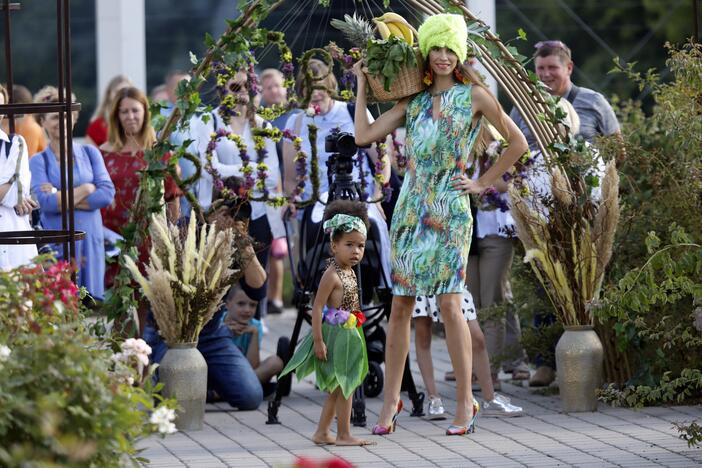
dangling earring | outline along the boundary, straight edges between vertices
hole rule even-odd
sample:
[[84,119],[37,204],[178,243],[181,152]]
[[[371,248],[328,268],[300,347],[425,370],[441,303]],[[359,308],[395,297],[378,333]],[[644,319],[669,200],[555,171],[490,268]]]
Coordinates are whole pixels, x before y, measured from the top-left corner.
[[430,66],[425,72],[424,76],[423,81],[426,86],[431,86],[433,82],[433,72]]
[[457,66],[454,70],[454,76],[455,78],[459,83],[466,84],[466,79],[462,74],[458,68]]

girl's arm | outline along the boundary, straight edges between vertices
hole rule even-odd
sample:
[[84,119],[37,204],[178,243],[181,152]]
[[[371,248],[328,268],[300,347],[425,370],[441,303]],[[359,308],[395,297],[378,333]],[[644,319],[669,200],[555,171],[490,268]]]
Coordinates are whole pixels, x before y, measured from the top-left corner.
[[360,61],[354,65],[353,70],[357,78],[357,95],[354,120],[355,122],[355,141],[357,145],[364,146],[379,140],[383,139],[393,131],[404,124],[406,109],[410,98],[405,98],[399,101],[388,111],[382,114],[378,119],[371,123],[368,117],[367,112],[366,79],[362,69],[362,62]]
[[320,281],[318,290],[315,296],[312,311],[312,329],[314,344],[314,351],[318,359],[325,360],[327,352],[325,342],[324,344],[322,333],[322,311],[332,293],[336,288],[341,287],[341,281],[333,268],[328,268],[323,275]]
[[491,167],[475,181],[461,176],[455,178],[454,187],[469,193],[480,193],[489,187],[494,186],[497,180],[529,149],[525,137],[516,125],[502,109],[492,94],[485,88],[481,86],[472,86],[472,98],[473,112],[476,117],[482,116],[495,127],[500,134],[507,137],[508,146]]

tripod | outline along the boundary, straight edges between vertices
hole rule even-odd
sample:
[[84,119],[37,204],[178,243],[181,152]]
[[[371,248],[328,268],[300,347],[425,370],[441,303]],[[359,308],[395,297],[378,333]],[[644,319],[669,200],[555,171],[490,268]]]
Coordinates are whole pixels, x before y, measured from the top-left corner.
[[[351,421],[354,426],[366,426],[365,403],[365,395],[376,396],[382,391],[383,375],[380,365],[384,357],[384,347],[385,335],[379,322],[390,318],[392,294],[382,262],[378,239],[378,227],[372,224],[366,243],[366,254],[363,259],[355,268],[361,304],[369,304],[373,296],[373,288],[364,291],[362,274],[363,266],[379,273],[380,286],[376,286],[375,291],[380,304],[361,308],[367,319],[363,327],[365,337],[368,342],[369,336],[380,337],[383,346],[378,346],[376,342],[367,343],[369,368],[369,372],[364,381],[354,392]],[[285,361],[286,365],[293,355],[298,341],[303,321],[311,323],[311,306],[316,287],[324,271],[322,264],[323,257],[328,255],[329,238],[324,232],[321,221],[316,229],[311,249],[306,249],[307,241],[306,227],[311,218],[311,208],[303,214],[299,239],[300,265],[296,275],[291,249],[289,255],[295,290],[293,302],[297,310],[297,315]],[[329,202],[336,199],[351,200],[362,200],[361,188],[351,175],[352,163],[350,156],[334,153],[327,162],[329,183]],[[405,362],[401,391],[407,391],[412,403],[412,416],[423,416],[424,393],[417,392],[410,370],[408,356]],[[289,394],[292,382],[292,372],[279,380],[274,399],[268,402],[268,424],[280,424],[278,412],[283,396]],[[289,223],[285,222],[286,236],[290,240]],[[376,330],[369,334],[368,330]]]

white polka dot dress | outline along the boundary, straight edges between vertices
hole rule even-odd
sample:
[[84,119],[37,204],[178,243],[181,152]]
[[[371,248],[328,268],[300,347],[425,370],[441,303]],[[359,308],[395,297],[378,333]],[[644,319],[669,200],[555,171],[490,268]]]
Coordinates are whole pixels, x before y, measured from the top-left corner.
[[[429,296],[418,296],[415,303],[412,318],[423,317],[431,317],[434,322],[442,322],[439,309],[436,299],[436,296],[431,295]],[[469,291],[466,288],[463,293],[463,297],[461,303],[461,309],[464,317],[467,321],[476,320],[477,317],[473,299]]]

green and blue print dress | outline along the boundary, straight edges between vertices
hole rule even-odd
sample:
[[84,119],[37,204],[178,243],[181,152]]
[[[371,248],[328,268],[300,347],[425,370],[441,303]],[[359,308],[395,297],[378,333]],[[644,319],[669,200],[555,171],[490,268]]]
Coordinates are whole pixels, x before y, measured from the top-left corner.
[[469,197],[452,187],[451,178],[465,172],[470,163],[469,157],[478,134],[478,125],[471,127],[473,117],[470,85],[458,84],[440,94],[441,101],[439,118],[435,122],[432,115],[432,97],[428,91],[420,93],[411,100],[406,110],[406,147],[408,167],[393,216],[391,229],[393,294],[403,296],[421,296],[463,292],[469,253],[473,222],[470,209]]

